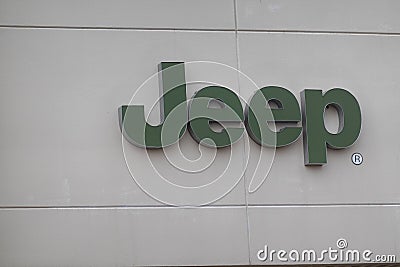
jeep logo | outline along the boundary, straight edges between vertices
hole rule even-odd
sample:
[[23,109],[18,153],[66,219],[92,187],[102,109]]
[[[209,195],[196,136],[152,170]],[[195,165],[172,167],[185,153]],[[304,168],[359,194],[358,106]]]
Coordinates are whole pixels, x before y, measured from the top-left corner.
[[[361,112],[359,104],[354,96],[349,92],[340,88],[333,88],[324,93],[320,90],[305,89],[301,93],[301,109],[294,95],[287,89],[277,86],[267,86],[256,91],[244,109],[237,95],[230,89],[218,86],[207,86],[196,92],[188,103],[186,94],[185,71],[183,62],[162,62],[159,66],[161,77],[161,124],[153,126],[146,122],[143,105],[124,105],[119,108],[119,120],[122,133],[127,140],[137,146],[147,148],[162,148],[177,142],[188,129],[193,139],[202,144],[219,148],[229,146],[241,138],[245,128],[253,141],[262,146],[271,147],[281,147],[286,146],[296,141],[302,132],[304,145],[304,165],[322,165],[327,163],[326,148],[341,149],[351,146],[358,138],[361,128]],[[335,107],[339,117],[339,128],[337,134],[327,131],[324,121],[324,113],[327,106]],[[225,127],[219,132],[209,127],[211,122],[224,123],[244,123],[245,127]],[[270,124],[286,123],[284,127],[279,130],[271,129]],[[221,108],[210,108],[210,101],[217,101]],[[297,125],[301,120],[302,126]]]

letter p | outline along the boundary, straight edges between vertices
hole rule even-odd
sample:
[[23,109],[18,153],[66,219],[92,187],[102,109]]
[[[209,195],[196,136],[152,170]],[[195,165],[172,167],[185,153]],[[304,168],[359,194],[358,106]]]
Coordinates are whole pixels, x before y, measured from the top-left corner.
[[[356,141],[360,133],[361,127],[361,112],[359,104],[354,96],[349,92],[340,88],[334,88],[323,94],[321,90],[311,90],[307,89],[301,92],[301,97],[303,117],[303,127],[304,161],[304,165],[322,165],[327,163],[326,148],[340,149],[349,147]],[[325,109],[328,105],[332,106],[337,110],[339,117],[339,129],[337,133],[331,133],[327,131],[324,122],[324,113]]]

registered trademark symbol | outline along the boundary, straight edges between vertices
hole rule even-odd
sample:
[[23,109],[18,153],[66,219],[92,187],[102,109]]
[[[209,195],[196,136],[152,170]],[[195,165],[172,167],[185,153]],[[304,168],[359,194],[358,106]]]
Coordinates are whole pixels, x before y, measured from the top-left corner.
[[363,161],[363,155],[362,157],[361,153],[353,153],[351,157],[352,163],[356,165],[361,165]]

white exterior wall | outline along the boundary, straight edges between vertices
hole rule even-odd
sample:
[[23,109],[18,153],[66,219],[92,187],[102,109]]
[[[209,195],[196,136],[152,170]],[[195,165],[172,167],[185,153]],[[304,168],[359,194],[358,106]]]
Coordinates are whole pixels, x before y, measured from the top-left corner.
[[[160,0],[140,1],[45,1],[22,1],[0,0],[0,266],[37,266],[224,265],[272,264],[257,260],[257,252],[266,245],[273,249],[321,250],[336,246],[338,238],[346,238],[350,249],[370,250],[377,254],[395,255],[400,262],[400,141],[399,137],[400,125],[400,2],[395,0],[305,1],[274,0],[268,1],[164,1]],[[235,188],[223,198],[209,205],[197,208],[170,207],[148,196],[133,180],[124,161],[117,112],[118,107],[128,103],[135,90],[154,72],[161,61],[213,61],[237,68],[254,80],[258,86],[279,85],[288,88],[300,101],[300,91],[306,88],[327,90],[336,87],[346,88],[356,96],[362,109],[362,130],[359,140],[350,148],[338,151],[328,150],[328,164],[320,168],[303,166],[302,137],[293,144],[276,151],[275,159],[267,180],[256,193],[247,193],[249,178],[247,173]],[[245,99],[249,99],[254,90],[227,76],[233,90]],[[147,111],[159,94],[158,87],[141,97]],[[350,158],[355,151],[364,155],[364,163],[358,167],[352,164]],[[189,152],[197,153],[193,141],[187,135],[183,140]],[[244,166],[240,158],[234,165],[239,173]],[[242,139],[233,146],[245,153]],[[174,178],[181,182],[188,178],[183,174]],[[188,98],[197,89],[188,87]]]

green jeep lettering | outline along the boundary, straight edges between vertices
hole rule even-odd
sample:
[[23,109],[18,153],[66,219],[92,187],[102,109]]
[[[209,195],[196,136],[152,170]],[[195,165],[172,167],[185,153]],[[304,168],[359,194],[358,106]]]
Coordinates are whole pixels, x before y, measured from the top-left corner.
[[[210,123],[243,122],[250,137],[259,145],[270,147],[281,147],[289,145],[297,140],[303,129],[304,165],[322,165],[327,163],[326,148],[339,149],[350,147],[357,139],[361,130],[361,110],[356,98],[349,92],[340,88],[329,89],[324,95],[321,90],[307,89],[301,92],[301,112],[297,100],[289,90],[278,86],[268,86],[257,90],[246,106],[244,113],[239,98],[232,90],[219,86],[208,86],[195,93],[187,109],[186,87],[184,63],[180,62],[163,62],[159,65],[161,82],[161,124],[154,126],[147,123],[145,119],[143,105],[124,105],[119,108],[119,120],[122,133],[127,140],[137,146],[147,148],[160,148],[168,146],[178,141],[188,128],[191,135],[196,141],[205,145],[219,148],[228,146],[240,139],[244,131],[243,127],[230,128],[225,127],[219,132],[210,129]],[[331,133],[327,131],[324,122],[324,114],[326,106],[332,106],[337,110],[339,117],[339,128],[337,133]],[[277,131],[273,130],[267,125],[272,122],[290,124]],[[216,101],[220,103],[222,108],[217,109],[209,107],[210,101]],[[274,103],[278,108],[271,108],[270,103]],[[296,125],[302,120],[302,126]]]

